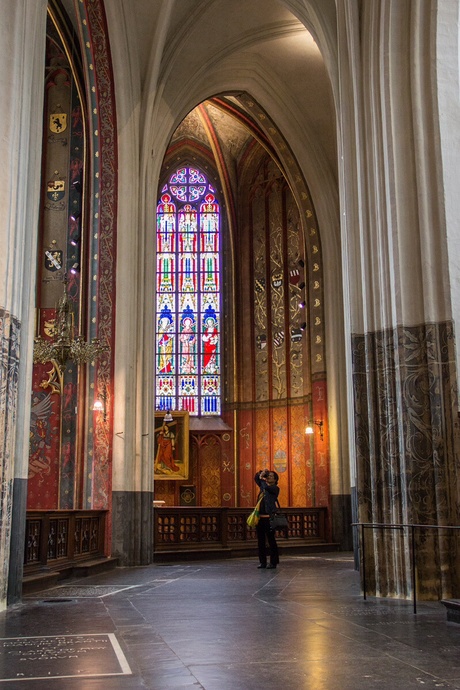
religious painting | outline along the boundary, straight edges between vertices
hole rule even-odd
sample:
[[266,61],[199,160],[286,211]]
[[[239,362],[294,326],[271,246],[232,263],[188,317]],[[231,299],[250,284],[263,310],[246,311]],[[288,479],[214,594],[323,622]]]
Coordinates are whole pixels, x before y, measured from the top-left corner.
[[186,411],[167,413],[163,411],[155,413],[154,480],[187,480],[189,473],[189,413]]

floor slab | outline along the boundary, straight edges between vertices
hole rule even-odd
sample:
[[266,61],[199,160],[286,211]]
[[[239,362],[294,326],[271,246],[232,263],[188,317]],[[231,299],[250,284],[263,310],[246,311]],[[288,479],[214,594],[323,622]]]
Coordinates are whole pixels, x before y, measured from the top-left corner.
[[[101,655],[84,662],[47,659],[49,676],[33,680],[33,658],[28,679],[0,679],[0,688],[41,690],[177,690],[194,688],[204,690],[352,690],[432,688],[460,689],[460,625],[448,622],[445,607],[439,602],[419,602],[415,616],[411,601],[372,599],[363,600],[351,553],[328,553],[311,556],[284,557],[277,570],[258,570],[252,558],[188,564],[166,564],[118,569],[65,584],[34,594],[0,615],[0,636],[6,649],[16,638],[42,638],[43,645],[50,636],[78,636],[79,641],[95,636],[109,648],[112,639],[121,653],[122,665]],[[62,664],[68,669],[90,669],[83,677],[59,677]],[[10,655],[7,666],[10,674],[22,663]],[[43,660],[37,660],[36,669],[43,668]],[[80,657],[94,652],[80,652]]]

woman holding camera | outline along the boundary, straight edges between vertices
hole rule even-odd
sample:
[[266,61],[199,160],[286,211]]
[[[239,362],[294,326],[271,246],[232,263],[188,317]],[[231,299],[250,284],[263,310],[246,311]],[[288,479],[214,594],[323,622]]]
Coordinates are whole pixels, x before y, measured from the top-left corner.
[[[256,473],[254,480],[263,494],[263,498],[260,505],[260,519],[256,527],[258,543],[259,564],[258,568],[267,569],[272,569],[276,568],[279,562],[278,549],[274,531],[270,529],[270,516],[274,514],[276,510],[276,504],[280,490],[278,486],[278,473],[266,469]],[[270,561],[267,565],[267,551],[266,542],[268,541],[270,556]]]

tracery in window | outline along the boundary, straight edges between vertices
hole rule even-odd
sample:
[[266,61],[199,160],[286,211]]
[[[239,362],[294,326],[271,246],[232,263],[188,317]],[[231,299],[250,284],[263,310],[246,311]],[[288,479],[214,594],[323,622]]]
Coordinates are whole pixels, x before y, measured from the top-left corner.
[[158,409],[187,411],[192,415],[218,415],[221,409],[220,284],[220,211],[214,190],[199,169],[184,167],[176,171],[164,187],[157,208],[157,277],[156,294],[157,322],[156,345],[156,404]]

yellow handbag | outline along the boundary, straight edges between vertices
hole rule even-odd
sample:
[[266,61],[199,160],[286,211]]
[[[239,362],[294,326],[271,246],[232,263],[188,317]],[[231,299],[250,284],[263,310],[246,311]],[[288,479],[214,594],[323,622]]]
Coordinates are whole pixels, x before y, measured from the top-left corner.
[[259,498],[254,509],[248,517],[247,520],[247,525],[252,528],[256,527],[259,521],[260,517],[260,512],[259,510],[261,501],[262,501],[264,494],[262,493]]

